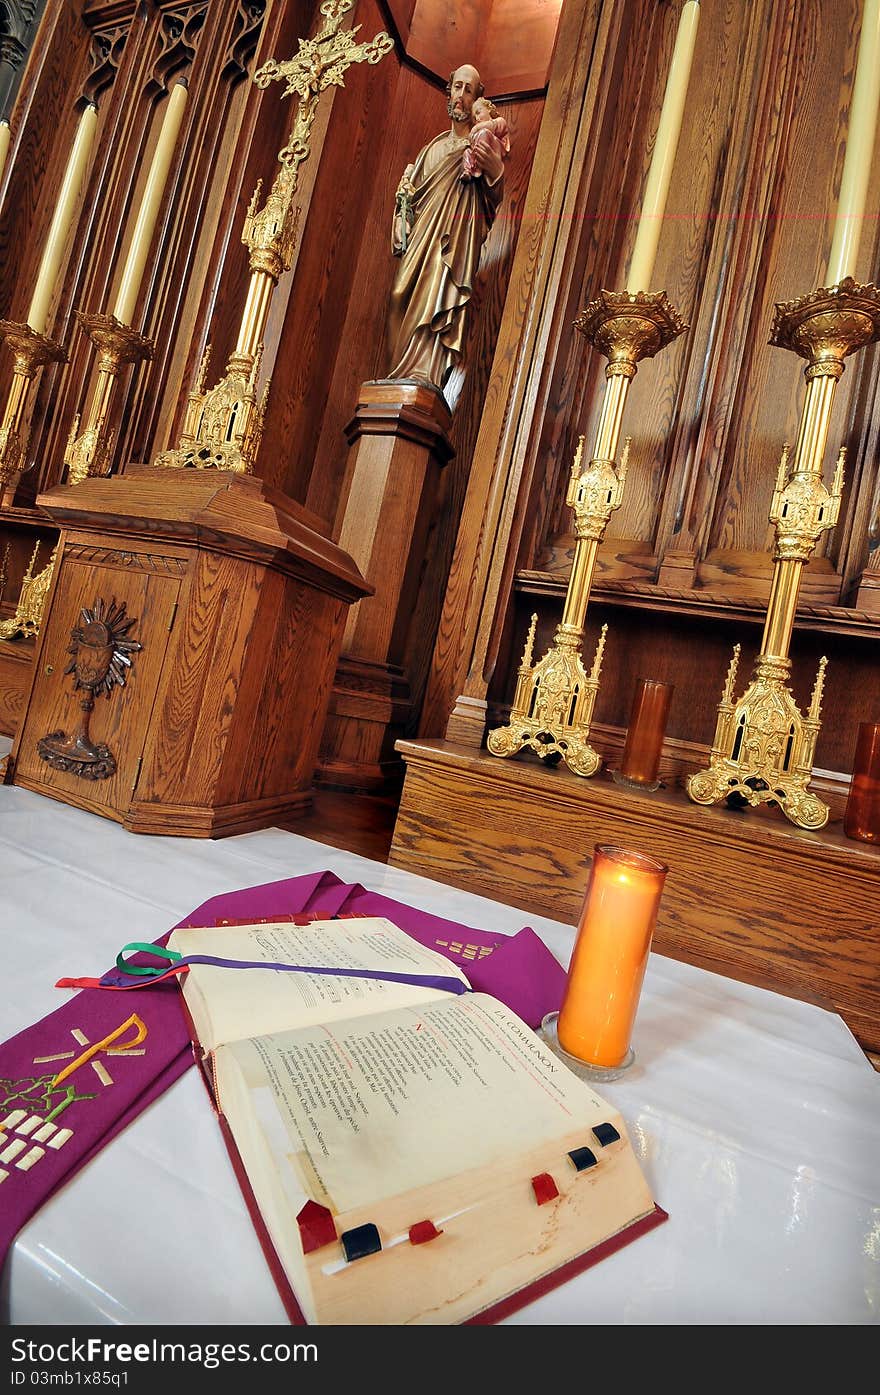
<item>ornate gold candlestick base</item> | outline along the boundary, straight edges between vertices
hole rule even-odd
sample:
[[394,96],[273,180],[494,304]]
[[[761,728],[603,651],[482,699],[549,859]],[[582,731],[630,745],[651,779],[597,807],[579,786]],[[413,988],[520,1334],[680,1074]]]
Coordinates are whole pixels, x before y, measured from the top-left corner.
[[664,293],[603,292],[580,313],[574,326],[608,358],[605,393],[594,455],[585,468],[580,469],[584,440],[581,436],[572,466],[566,502],[574,510],[576,545],[562,619],[548,653],[532,667],[532,651],[536,620],[533,616],[508,725],[489,732],[486,744],[493,755],[510,756],[527,746],[554,765],[562,758],[574,773],[588,777],[600,768],[601,758],[588,742],[608,626],[603,626],[589,676],[581,659],[585,619],[598,548],[612,513],[621,505],[625,483],[630,440],[626,440],[619,467],[615,460],[626,396],[638,362],[657,353],[687,328]]
[[816,741],[820,727],[820,711],[827,658],[821,659],[807,716],[801,714],[785,681],[790,675],[790,661],[760,656],[756,663],[755,676],[740,700],[734,703],[733,692],[740,651],[736,645],[718,711],[718,721],[708,769],[689,776],[686,787],[692,801],[706,806],[726,799],[732,806],[767,804],[779,807],[790,821],[800,827],[814,829],[822,828],[830,816],[828,806],[806,788],[811,778]]
[[126,364],[151,360],[154,346],[151,341],[110,315],[77,313],[76,318],[99,351],[98,376],[84,428],[80,433],[80,416],[75,416],[65,453],[68,484],[77,484],[91,476],[110,474],[113,429],[108,427],[110,411],[120,372]]
[[689,776],[686,787],[693,801],[703,805],[721,802],[776,805],[797,827],[820,829],[829,819],[829,807],[808,790],[818,733],[826,660],[821,660],[808,713],[802,717],[786,684],[792,666],[788,657],[802,571],[822,533],[836,525],[842,492],[845,450],[841,448],[831,489],[825,487],[821,474],[835,389],[847,355],[880,337],[880,290],[845,279],[839,286],[820,289],[800,299],[777,306],[770,342],[807,358],[807,387],[791,473],[788,469],[789,447],[784,446],[769,516],[776,529],[773,578],[762,643],[752,682],[736,705],[732,695],[740,648],[736,647],[719,708],[715,735],[708,768]]
[[66,353],[60,344],[23,323],[0,320],[0,336],[9,344],[14,354],[13,377],[0,428],[0,499],[12,490],[20,474],[24,471],[27,452],[27,436],[22,429],[30,388],[38,370],[49,362],[66,361]]
[[224,377],[211,389],[204,388],[210,356],[210,345],[203,358],[194,390],[189,394],[183,428],[177,447],[157,456],[154,465],[174,469],[188,468],[229,470],[252,475],[262,436],[264,415],[270,384],[268,380],[260,397],[256,391],[262,353],[261,344],[253,354],[236,353],[229,360]]
[[532,668],[532,655],[537,615],[533,617],[518,677],[517,689],[508,725],[490,732],[486,742],[492,754],[502,757],[511,755],[528,746],[549,764],[556,764],[562,758],[574,773],[587,777],[595,773],[601,765],[601,756],[587,743],[598,686],[608,625],[602,627],[591,671],[587,674],[581,658],[582,630],[565,630],[561,625],[549,652]]

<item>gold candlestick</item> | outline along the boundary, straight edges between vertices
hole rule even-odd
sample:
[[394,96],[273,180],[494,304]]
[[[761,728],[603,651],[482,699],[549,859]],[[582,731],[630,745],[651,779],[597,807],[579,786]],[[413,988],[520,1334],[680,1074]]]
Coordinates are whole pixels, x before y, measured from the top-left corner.
[[222,379],[209,391],[204,386],[210,347],[203,358],[195,390],[189,394],[184,425],[177,447],[160,454],[153,463],[172,468],[214,468],[252,474],[261,440],[269,382],[258,399],[257,381],[271,301],[280,276],[292,266],[299,212],[295,202],[300,165],[309,157],[311,132],[321,94],[329,85],[344,86],[343,73],[355,62],[377,63],[394,45],[389,35],[382,31],[369,43],[354,42],[360,26],[340,31],[341,18],[352,8],[355,0],[325,0],[321,7],[325,25],[313,39],[301,40],[296,55],[282,64],[270,59],[255,75],[256,86],[264,88],[275,79],[286,81],[285,95],[296,93],[299,99],[293,129],[278,157],[281,165],[262,210],[258,208],[262,182],[257,185],[245,222],[241,241],[250,248],[251,281],[237,342]]
[[822,470],[836,385],[844,371],[844,357],[880,337],[880,291],[875,285],[859,285],[850,277],[837,285],[777,306],[770,341],[807,359],[807,387],[791,470],[787,445],[783,450],[769,516],[776,530],[773,577],[761,647],[752,681],[738,703],[732,698],[740,647],[736,646],[722,697],[708,768],[689,776],[686,787],[693,801],[706,806],[724,799],[737,804],[778,806],[789,820],[801,828],[820,829],[828,820],[829,808],[808,789],[818,733],[826,659],[821,660],[807,714],[802,716],[786,683],[791,671],[789,652],[802,570],[822,533],[836,525],[842,491],[845,450],[841,447],[830,491],[823,485]]
[[603,627],[590,673],[586,673],[581,657],[585,621],[598,547],[611,515],[622,503],[629,444],[627,437],[619,468],[615,462],[626,398],[639,361],[654,356],[687,328],[664,293],[603,292],[576,318],[575,327],[608,358],[605,391],[593,458],[581,469],[582,437],[574,459],[566,502],[574,509],[576,546],[562,617],[549,652],[535,665],[531,665],[534,621],[519,674],[509,725],[491,731],[486,741],[491,754],[508,757],[526,746],[554,764],[562,758],[574,773],[587,777],[597,772],[602,760],[588,742],[608,626]]
[[0,503],[5,502],[13,492],[18,479],[25,468],[28,438],[23,426],[31,385],[39,369],[47,363],[66,361],[66,353],[60,344],[24,323],[0,320],[0,335],[12,348],[14,355],[13,377],[0,426]]
[[107,428],[111,405],[120,372],[126,364],[152,359],[153,343],[111,315],[91,315],[76,311],[76,318],[99,351],[97,379],[86,417],[84,428],[80,432],[80,415],[75,416],[65,453],[68,484],[78,484],[90,476],[110,474],[113,432]]
[[46,600],[51,583],[58,551],[57,543],[46,566],[35,576],[34,569],[40,545],[39,540],[35,546],[26,572],[23,579],[15,613],[10,619],[0,622],[0,640],[10,640],[20,636],[24,638],[35,638],[39,633]]

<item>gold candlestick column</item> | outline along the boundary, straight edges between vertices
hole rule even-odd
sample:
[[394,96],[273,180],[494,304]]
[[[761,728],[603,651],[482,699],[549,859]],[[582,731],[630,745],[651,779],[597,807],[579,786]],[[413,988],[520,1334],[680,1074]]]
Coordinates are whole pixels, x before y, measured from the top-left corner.
[[664,293],[602,292],[576,319],[575,327],[608,358],[606,384],[594,454],[586,468],[581,469],[582,437],[574,458],[566,501],[574,509],[576,546],[562,617],[549,652],[535,665],[531,665],[532,627],[520,671],[509,723],[488,733],[487,744],[491,754],[502,757],[514,755],[526,745],[551,764],[563,759],[574,773],[587,777],[597,772],[602,760],[588,742],[608,626],[603,626],[590,673],[585,671],[580,652],[598,547],[611,515],[621,504],[626,475],[629,439],[618,468],[616,458],[626,398],[639,361],[657,353],[687,328]]
[[25,468],[27,449],[27,436],[22,429],[31,385],[39,369],[48,363],[66,361],[66,353],[60,344],[24,323],[0,320],[0,335],[12,348],[14,355],[13,377],[0,426],[0,505],[10,502],[19,477]]
[[250,248],[251,279],[236,346],[220,381],[208,391],[204,386],[210,347],[204,356],[195,389],[189,396],[183,430],[176,448],[159,454],[154,464],[171,468],[215,468],[252,474],[260,444],[269,385],[267,381],[260,402],[256,393],[264,336],[274,290],[282,274],[292,267],[299,213],[295,204],[299,167],[310,155],[310,138],[320,96],[328,85],[344,86],[343,75],[352,63],[364,61],[374,65],[394,46],[389,34],[380,31],[370,43],[358,44],[354,40],[360,26],[340,31],[342,17],[353,8],[354,0],[327,0],[320,6],[325,25],[313,39],[300,40],[299,51],[287,62],[268,61],[255,75],[255,84],[263,89],[276,79],[286,82],[285,95],[296,93],[299,99],[293,129],[278,157],[281,165],[262,210],[258,208],[262,182],[257,184],[245,222],[241,241]]
[[836,525],[843,486],[844,448],[840,450],[830,492],[821,479],[836,385],[844,370],[846,356],[880,337],[880,291],[847,278],[838,285],[777,306],[770,342],[805,357],[807,388],[790,472],[788,445],[783,450],[769,516],[777,531],[773,578],[761,646],[752,681],[739,701],[732,700],[739,646],[735,651],[720,705],[709,767],[688,777],[687,788],[692,801],[705,805],[721,802],[776,805],[797,826],[814,829],[825,825],[830,809],[807,788],[812,772],[826,662],[822,658],[806,717],[801,714],[787,685],[791,669],[789,654],[802,571],[822,533]]
[[153,343],[112,316],[76,313],[76,317],[99,351],[98,374],[82,433],[79,414],[75,417],[65,452],[68,485],[77,484],[91,476],[110,474],[113,433],[107,429],[110,409],[120,372],[125,364],[152,359]]

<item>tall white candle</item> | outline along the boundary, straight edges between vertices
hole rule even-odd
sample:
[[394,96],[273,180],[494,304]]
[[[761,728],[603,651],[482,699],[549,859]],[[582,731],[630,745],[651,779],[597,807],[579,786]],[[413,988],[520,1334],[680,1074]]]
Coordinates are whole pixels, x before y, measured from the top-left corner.
[[170,94],[138,214],[113,313],[120,322],[129,325],[135,310],[140,287],[182,121],[187,99],[187,89],[185,81],[179,81]]
[[862,22],[840,193],[826,277],[826,285],[836,285],[848,275],[854,275],[872,160],[880,96],[880,0],[864,0]]
[[97,107],[89,103],[82,112],[44,250],[36,283],[26,321],[38,333],[46,333],[51,300],[58,278],[89,162],[97,124]]
[[2,183],[5,167],[11,140],[11,131],[8,121],[4,120],[0,120],[0,183]]
[[650,167],[647,179],[635,244],[627,276],[626,289],[631,294],[649,290],[682,120],[689,80],[699,19],[699,0],[686,0],[682,10]]

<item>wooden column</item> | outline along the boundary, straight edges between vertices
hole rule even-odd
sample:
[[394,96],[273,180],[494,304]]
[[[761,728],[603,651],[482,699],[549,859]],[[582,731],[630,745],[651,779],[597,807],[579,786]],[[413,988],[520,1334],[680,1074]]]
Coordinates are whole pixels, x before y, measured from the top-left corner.
[[442,393],[432,385],[381,379],[361,385],[356,413],[347,429],[352,458],[350,487],[339,538],[340,547],[353,558],[376,592],[350,609],[316,772],[318,782],[351,789],[377,790],[402,774],[402,764],[394,752],[394,741],[404,731],[411,707],[407,663],[420,639],[408,633],[440,470],[454,454],[448,436],[452,416]]

